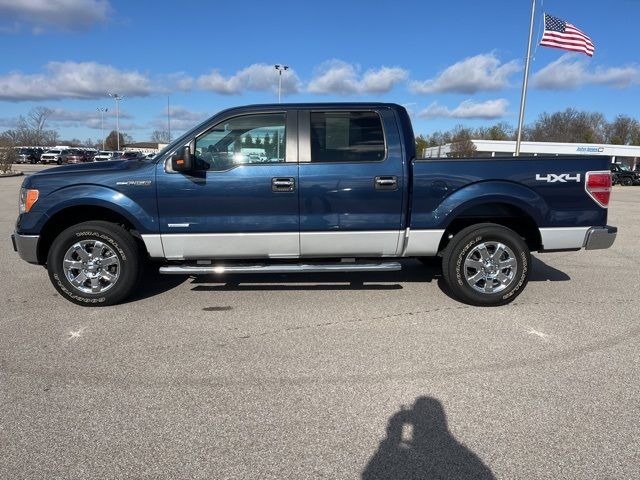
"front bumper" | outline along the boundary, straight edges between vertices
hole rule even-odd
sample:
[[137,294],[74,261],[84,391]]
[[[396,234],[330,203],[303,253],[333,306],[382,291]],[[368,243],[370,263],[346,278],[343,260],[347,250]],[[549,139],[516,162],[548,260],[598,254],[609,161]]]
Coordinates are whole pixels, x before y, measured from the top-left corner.
[[585,250],[604,249],[611,247],[616,239],[617,231],[617,227],[606,226],[604,227],[593,227],[588,230],[585,237],[584,246]]
[[19,256],[28,263],[38,264],[37,248],[39,239],[39,235],[21,235],[17,233],[12,233],[11,238],[14,250],[18,252]]

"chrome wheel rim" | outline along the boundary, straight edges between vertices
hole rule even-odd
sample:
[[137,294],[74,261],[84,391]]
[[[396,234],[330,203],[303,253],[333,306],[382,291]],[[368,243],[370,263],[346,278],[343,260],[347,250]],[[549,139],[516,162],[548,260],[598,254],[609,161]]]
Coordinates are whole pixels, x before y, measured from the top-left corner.
[[485,294],[493,294],[498,293],[506,289],[511,285],[515,278],[518,262],[513,250],[504,244],[499,242],[485,242],[477,245],[466,255],[464,263],[464,275],[468,285],[478,292]]
[[67,279],[75,289],[83,293],[98,294],[103,293],[110,289],[117,283],[121,270],[120,261],[114,250],[103,242],[96,240],[83,240],[72,245],[67,251],[63,260],[63,269]]

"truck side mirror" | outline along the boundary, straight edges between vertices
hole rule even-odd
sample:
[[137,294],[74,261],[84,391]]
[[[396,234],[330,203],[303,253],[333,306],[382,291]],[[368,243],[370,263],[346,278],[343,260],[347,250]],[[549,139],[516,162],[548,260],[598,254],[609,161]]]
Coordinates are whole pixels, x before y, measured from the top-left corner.
[[172,170],[179,172],[186,172],[194,170],[194,158],[191,152],[190,145],[186,145],[179,149],[172,157]]

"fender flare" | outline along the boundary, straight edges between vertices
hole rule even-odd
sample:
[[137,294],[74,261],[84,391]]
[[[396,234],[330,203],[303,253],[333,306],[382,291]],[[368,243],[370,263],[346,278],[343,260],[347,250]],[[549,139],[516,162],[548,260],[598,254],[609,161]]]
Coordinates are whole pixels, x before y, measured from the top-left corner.
[[439,228],[446,229],[461,213],[471,208],[485,204],[498,203],[509,205],[520,209],[533,219],[537,226],[542,225],[550,210],[545,200],[533,190],[520,184],[506,181],[487,181],[472,184],[457,190],[443,200],[433,213],[434,220]]
[[142,233],[158,233],[158,224],[152,213],[148,212],[135,201],[121,192],[104,186],[84,184],[86,185],[74,185],[59,189],[46,196],[47,203],[53,206],[49,209],[44,211],[37,226],[38,230],[43,229],[47,222],[55,215],[68,208],[75,207],[87,207],[94,206],[108,209],[123,217],[138,231]]

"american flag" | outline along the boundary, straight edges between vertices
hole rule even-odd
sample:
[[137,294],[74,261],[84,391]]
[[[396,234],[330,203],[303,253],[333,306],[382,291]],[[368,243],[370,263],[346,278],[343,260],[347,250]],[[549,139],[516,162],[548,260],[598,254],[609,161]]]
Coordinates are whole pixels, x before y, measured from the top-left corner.
[[545,14],[545,27],[543,36],[540,45],[572,51],[581,52],[589,56],[593,56],[595,47],[591,39],[583,32],[572,24],[551,15]]

